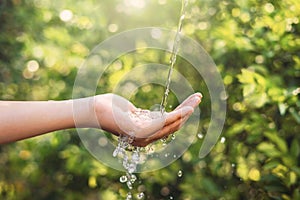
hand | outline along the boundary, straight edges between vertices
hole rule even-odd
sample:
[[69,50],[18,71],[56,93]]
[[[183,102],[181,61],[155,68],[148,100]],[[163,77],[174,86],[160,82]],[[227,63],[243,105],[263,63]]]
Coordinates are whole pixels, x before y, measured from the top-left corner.
[[202,96],[199,92],[189,97],[173,111],[169,113],[152,112],[148,110],[142,110],[137,108],[125,98],[112,94],[105,94],[87,98],[58,101],[30,101],[26,102],[18,101],[0,101],[0,144],[11,142],[47,133],[54,131],[77,127],[78,128],[101,128],[110,132],[116,135],[124,135],[134,137],[133,145],[140,146],[145,146],[150,143],[161,138],[165,137],[179,129],[192,113],[195,107],[200,103]]
[[165,137],[177,131],[190,116],[193,112],[195,107],[201,102],[202,95],[200,93],[196,93],[190,96],[173,111],[168,113],[163,114],[158,111],[154,111],[144,110],[137,108],[130,102],[126,99],[120,96],[112,94],[106,94],[95,96],[94,108],[97,118],[98,127],[119,136],[120,135],[132,137],[134,138],[132,145],[139,146],[145,146],[152,142]]

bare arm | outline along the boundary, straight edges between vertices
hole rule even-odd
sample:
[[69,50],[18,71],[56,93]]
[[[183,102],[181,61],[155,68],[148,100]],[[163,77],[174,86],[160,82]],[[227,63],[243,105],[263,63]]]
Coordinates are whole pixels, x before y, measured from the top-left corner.
[[136,111],[138,109],[127,100],[117,95],[110,94],[98,95],[94,97],[89,97],[81,99],[58,101],[0,101],[0,144],[11,142],[59,130],[78,127],[101,128],[110,132],[116,135],[123,134],[121,135],[129,134],[126,130],[131,129],[137,131],[142,130],[143,135],[136,135],[136,140],[135,145],[144,146],[173,132],[179,129],[183,122],[190,116],[194,109],[200,102],[202,96],[198,93],[191,96],[176,109],[168,114],[162,119],[154,119],[150,125],[146,127],[144,122],[137,124],[128,118],[128,113]]
[[[0,143],[5,143],[27,138],[58,130],[64,129],[71,128],[75,127],[73,116],[73,100],[67,100],[65,101],[0,101]],[[89,118],[88,110],[83,109],[82,116],[83,117]],[[82,101],[81,99],[76,101]]]

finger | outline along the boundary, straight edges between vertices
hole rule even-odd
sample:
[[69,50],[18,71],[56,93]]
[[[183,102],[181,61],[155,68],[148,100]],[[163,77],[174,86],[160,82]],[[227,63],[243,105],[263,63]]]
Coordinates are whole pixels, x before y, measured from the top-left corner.
[[182,122],[181,118],[180,120],[178,120],[167,126],[166,126],[154,134],[150,137],[149,138],[148,140],[151,142],[158,140],[167,136],[175,132],[180,128]]
[[181,103],[175,110],[179,109],[185,106],[190,106],[194,108],[199,105],[199,102],[200,104],[202,98],[202,94],[200,93],[196,93],[191,95]]
[[135,138],[135,145],[142,146],[146,146],[151,143],[155,141],[163,138],[166,137],[180,129],[191,115],[193,113],[191,112],[184,117],[177,120],[171,124],[168,125],[158,131],[150,136],[150,137],[143,139],[145,138]]
[[188,106],[187,110],[189,110],[188,112],[184,113],[181,117],[169,124],[164,126],[165,127],[154,134],[149,138],[150,142],[152,142],[165,137],[175,132],[180,129],[189,118],[192,114],[193,108],[192,108]]
[[165,120],[164,116],[160,115],[160,117],[156,118],[154,118],[148,121],[144,121],[144,122],[141,128],[139,128],[135,131],[136,135],[135,137],[138,138],[147,138],[154,133],[163,128],[164,124],[165,124]]
[[167,113],[166,122],[165,121],[165,126],[171,124],[176,121],[186,116],[187,115],[191,114],[194,110],[191,106],[185,106],[181,108],[173,111],[169,113]]
[[191,113],[187,115],[182,119],[179,129],[182,127],[192,114],[193,113]]
[[188,118],[189,118],[190,115],[186,115],[183,119],[178,120],[158,131],[154,134],[147,138],[146,139],[136,138],[135,143],[136,145],[144,147],[153,142],[168,136],[173,133],[180,129]]

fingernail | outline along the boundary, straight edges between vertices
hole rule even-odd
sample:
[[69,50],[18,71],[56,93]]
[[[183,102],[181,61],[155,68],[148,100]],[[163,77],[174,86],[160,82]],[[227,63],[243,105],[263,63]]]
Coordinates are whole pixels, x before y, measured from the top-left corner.
[[204,96],[199,92],[196,93],[200,99],[201,98]]

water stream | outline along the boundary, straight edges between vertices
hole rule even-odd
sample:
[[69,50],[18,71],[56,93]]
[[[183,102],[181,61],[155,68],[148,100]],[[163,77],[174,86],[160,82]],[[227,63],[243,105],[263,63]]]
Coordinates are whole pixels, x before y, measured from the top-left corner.
[[175,65],[178,52],[179,48],[180,38],[182,36],[180,36],[182,28],[183,21],[185,17],[185,13],[188,2],[188,0],[182,0],[182,4],[181,13],[178,24],[177,29],[177,31],[173,42],[173,46],[170,59],[170,64],[167,78],[164,95],[161,102],[160,109],[161,113],[163,113],[165,112],[165,108],[167,104],[167,100],[169,93],[172,74],[174,66]]

